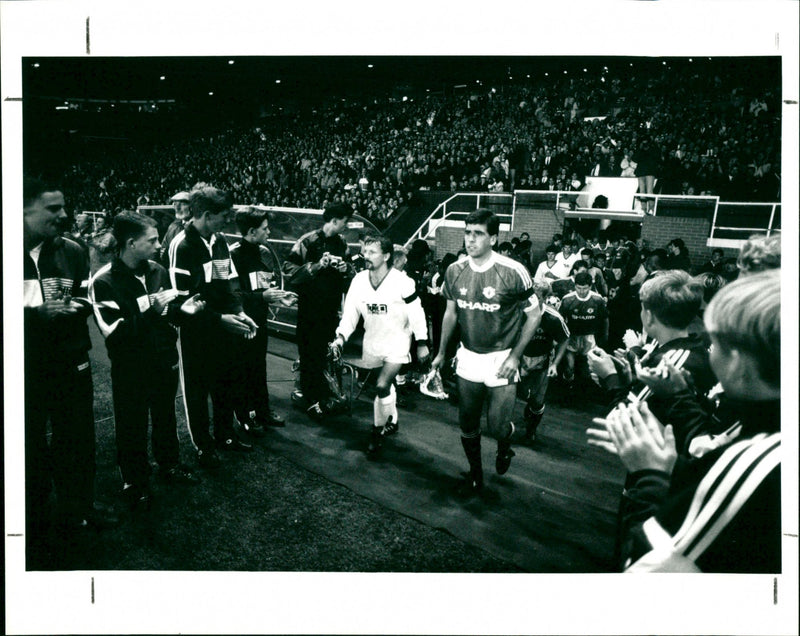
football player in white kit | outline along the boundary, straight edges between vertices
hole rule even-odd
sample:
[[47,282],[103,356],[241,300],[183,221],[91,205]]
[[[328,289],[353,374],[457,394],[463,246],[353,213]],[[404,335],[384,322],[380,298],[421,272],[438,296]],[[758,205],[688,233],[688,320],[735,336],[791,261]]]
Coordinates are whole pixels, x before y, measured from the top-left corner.
[[465,224],[465,244],[467,255],[451,265],[446,271],[443,294],[447,301],[439,350],[431,368],[438,368],[443,364],[448,343],[458,323],[461,343],[456,355],[459,398],[459,422],[461,429],[461,442],[471,469],[459,489],[461,494],[470,495],[479,492],[483,485],[481,454],[481,419],[484,402],[488,402],[487,421],[489,430],[497,440],[496,470],[499,475],[507,472],[514,452],[511,448],[511,438],[514,432],[511,416],[515,402],[520,360],[526,346],[541,322],[541,308],[528,271],[521,263],[492,251],[498,240],[499,218],[488,209],[478,209],[467,217]]
[[377,394],[374,401],[374,420],[367,454],[374,457],[381,449],[384,436],[398,432],[398,418],[394,380],[403,365],[411,361],[410,350],[412,332],[416,339],[418,358],[423,361],[429,357],[427,323],[421,302],[417,295],[414,281],[404,273],[392,267],[393,245],[389,238],[381,236],[369,236],[364,239],[362,251],[366,268],[355,276],[346,295],[343,312],[332,346],[334,355],[338,357],[344,344],[356,328],[359,318],[363,317],[365,331],[362,348],[362,361],[366,368],[380,368],[376,383]]

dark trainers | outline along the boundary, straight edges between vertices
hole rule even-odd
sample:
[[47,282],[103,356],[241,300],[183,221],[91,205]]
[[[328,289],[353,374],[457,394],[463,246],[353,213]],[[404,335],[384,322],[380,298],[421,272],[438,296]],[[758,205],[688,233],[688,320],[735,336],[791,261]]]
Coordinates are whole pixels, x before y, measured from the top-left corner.
[[248,453],[253,451],[253,446],[234,437],[219,441],[218,444],[219,448],[223,450],[241,452]]
[[510,466],[511,460],[515,455],[515,453],[511,448],[511,443],[510,439],[498,441],[498,447],[496,459],[496,472],[500,475],[506,474]]
[[266,416],[256,415],[256,422],[262,426],[265,427],[269,426],[274,427],[285,427],[285,421],[283,417],[274,411],[270,409]]
[[306,412],[310,418],[320,423],[324,418],[325,414],[319,402],[316,402],[306,409]]
[[[146,486],[142,486],[131,484],[125,484],[122,493],[122,497],[128,509],[132,511],[145,511],[150,509],[152,502],[150,489]],[[86,519],[91,523],[91,520]]]
[[455,493],[457,497],[466,498],[476,495],[482,491],[483,487],[483,481],[482,474],[470,471],[462,473],[462,478],[456,486]]
[[202,480],[186,466],[182,464],[178,464],[163,471],[163,478],[167,481],[171,483],[196,484]]
[[290,399],[293,407],[299,409],[303,409],[307,408],[307,403],[303,394],[299,389],[295,389],[290,395]]
[[370,435],[370,440],[366,455],[373,457],[379,453],[383,444],[383,427],[379,427],[373,426]]
[[208,450],[197,450],[197,456],[198,462],[200,466],[206,469],[213,470],[219,468],[221,464],[221,460],[217,454],[212,448]]
[[241,421],[241,428],[247,433],[255,437],[262,437],[266,434],[262,426],[261,422],[254,418],[246,418]]
[[382,435],[387,436],[392,435],[397,433],[399,429],[399,424],[393,420],[393,416],[389,416],[382,430]]

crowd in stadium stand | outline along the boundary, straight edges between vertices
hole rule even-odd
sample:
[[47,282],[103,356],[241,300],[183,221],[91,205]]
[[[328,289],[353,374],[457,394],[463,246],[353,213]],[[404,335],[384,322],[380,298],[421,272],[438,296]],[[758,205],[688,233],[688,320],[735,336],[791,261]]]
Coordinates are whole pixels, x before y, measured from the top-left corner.
[[328,203],[343,202],[381,226],[420,189],[464,191],[509,191],[513,189],[580,190],[587,176],[656,176],[655,192],[675,194],[715,194],[726,200],[775,201],[780,194],[780,96],[776,90],[751,89],[740,74],[694,75],[665,66],[648,77],[613,75],[547,78],[534,84],[501,86],[496,92],[483,85],[451,95],[393,101],[369,99],[333,101],[290,114],[278,114],[248,126],[156,148],[133,149],[120,156],[105,156],[70,167],[63,179],[76,210],[114,211],[133,208],[138,204],[165,204],[173,193],[201,180],[233,192],[235,203],[320,208]]

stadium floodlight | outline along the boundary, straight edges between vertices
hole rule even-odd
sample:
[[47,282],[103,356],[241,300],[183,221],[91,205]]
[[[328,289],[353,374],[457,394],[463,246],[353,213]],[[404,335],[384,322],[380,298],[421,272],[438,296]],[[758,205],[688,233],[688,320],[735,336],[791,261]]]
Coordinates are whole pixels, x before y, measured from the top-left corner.
[[165,76],[161,75],[159,79],[162,81],[164,81],[166,79]]
[[368,64],[367,67],[371,69],[372,68],[375,66],[372,64]]
[[281,80],[280,79],[276,79],[275,82],[276,84],[280,84],[281,82]]
[[232,65],[236,62],[233,60],[228,60],[228,64],[231,65]]
[[38,63],[34,63],[33,66],[35,68],[39,68],[40,66],[40,64]]
[[213,96],[214,95],[213,91],[209,91],[208,94],[209,96]]

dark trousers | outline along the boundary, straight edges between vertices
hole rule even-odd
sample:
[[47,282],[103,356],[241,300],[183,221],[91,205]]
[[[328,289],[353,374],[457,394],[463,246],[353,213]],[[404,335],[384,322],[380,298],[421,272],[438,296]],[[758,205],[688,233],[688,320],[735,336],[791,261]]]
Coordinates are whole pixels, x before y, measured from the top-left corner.
[[325,400],[331,395],[323,374],[327,363],[328,344],[333,340],[338,322],[336,311],[331,312],[318,308],[305,308],[298,312],[297,337],[298,352],[300,359],[300,380],[301,390],[306,400],[310,404]]
[[124,484],[146,485],[150,472],[148,457],[148,413],[152,422],[152,453],[160,467],[168,468],[177,464],[179,460],[179,450],[175,409],[175,398],[178,381],[178,369],[169,367],[151,367],[143,368],[139,365],[112,362],[111,376],[114,407],[117,451],[117,459]]
[[237,417],[240,421],[249,417],[249,412],[254,411],[261,416],[268,417],[270,410],[270,403],[267,382],[267,374],[266,357],[268,345],[268,334],[266,324],[258,328],[257,335],[251,340],[242,340],[237,349],[237,357],[235,370],[231,379],[231,387],[236,393],[235,409]]
[[[95,434],[93,410],[93,385],[88,356],[83,360],[70,364],[50,364],[45,369],[27,363],[25,372],[26,516],[30,540],[40,538],[45,525],[45,507],[52,487],[55,491],[57,516],[66,521],[80,521],[86,517],[94,502],[95,453]],[[48,444],[48,420],[51,427],[51,436]]]
[[[202,332],[190,331],[183,326],[180,330],[179,348],[184,400],[187,413],[187,423],[193,443],[198,450],[207,451],[215,447],[215,439],[221,442],[234,436],[233,421],[235,395],[231,385],[231,380],[235,367],[235,358],[232,337],[222,332],[211,334]],[[208,406],[209,395],[211,397],[213,412],[214,438],[209,431],[210,420]]]

